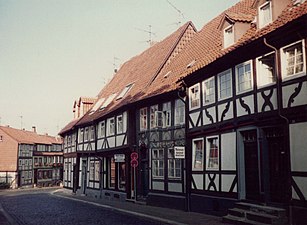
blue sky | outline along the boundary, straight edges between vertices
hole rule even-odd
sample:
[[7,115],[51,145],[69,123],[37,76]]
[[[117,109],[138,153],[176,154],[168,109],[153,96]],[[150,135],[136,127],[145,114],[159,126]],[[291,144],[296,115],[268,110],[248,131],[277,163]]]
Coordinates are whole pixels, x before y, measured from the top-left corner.
[[[0,0],[0,124],[30,130],[32,126],[36,126],[39,133],[47,133],[54,135],[73,118],[72,109],[74,100],[82,96],[96,96],[103,86],[113,76],[114,64],[118,67],[132,57],[148,48],[149,35],[146,31],[151,27],[153,41],[160,41],[177,29],[179,20],[182,24],[190,19],[199,31],[206,23],[223,11],[238,2],[240,0],[167,0],[61,0]],[[182,12],[182,16],[175,8]]]

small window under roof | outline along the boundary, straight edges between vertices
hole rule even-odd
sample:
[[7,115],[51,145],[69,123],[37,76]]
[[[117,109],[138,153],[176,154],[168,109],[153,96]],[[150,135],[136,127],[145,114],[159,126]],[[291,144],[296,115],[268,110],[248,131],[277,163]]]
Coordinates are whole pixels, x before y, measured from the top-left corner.
[[91,115],[93,113],[98,109],[105,99],[106,98],[100,98],[95,104],[91,110],[90,113]]
[[132,83],[128,85],[127,85],[117,97],[116,100],[118,100],[124,97],[129,91],[132,87],[133,85],[133,83]]
[[108,106],[113,100],[117,93],[114,93],[108,97],[105,102],[101,105],[100,110],[102,110]]

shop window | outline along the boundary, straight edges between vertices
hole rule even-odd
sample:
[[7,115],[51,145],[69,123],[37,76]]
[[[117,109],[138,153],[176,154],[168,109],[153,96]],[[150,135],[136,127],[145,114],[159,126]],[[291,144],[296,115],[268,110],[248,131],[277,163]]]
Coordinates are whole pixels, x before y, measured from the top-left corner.
[[118,163],[118,183],[119,187],[117,187],[121,190],[125,190],[126,173],[125,168],[125,163]]
[[236,70],[237,88],[237,93],[241,93],[252,89],[252,83],[253,85],[252,79],[251,66],[251,62],[249,61],[236,66]]
[[95,161],[95,174],[94,179],[95,181],[99,181],[100,179],[100,161]]
[[192,110],[200,107],[200,86],[199,84],[195,84],[195,85],[189,88],[189,96],[190,110]]
[[305,62],[304,64],[305,58],[305,50],[304,43],[301,41],[298,42],[293,44],[282,49],[282,66],[283,64],[282,77],[285,78],[289,78],[295,75],[303,75],[305,71]]
[[164,153],[163,149],[153,149],[152,152],[152,174],[153,178],[163,178],[164,176]]
[[110,159],[109,160],[109,188],[113,189],[115,188],[116,174],[116,164],[113,157]]
[[203,104],[205,105],[210,104],[215,102],[215,77],[211,77],[203,82]]
[[146,108],[141,108],[140,111],[140,128],[141,132],[143,130],[147,130],[147,108],[145,107]]
[[181,160],[179,159],[175,159],[175,156],[174,149],[168,149],[168,178],[179,179],[181,178]]
[[207,161],[206,166],[207,164],[207,169],[218,169],[219,167],[219,141],[217,137],[213,137],[211,138],[207,138]]
[[259,87],[272,84],[276,82],[275,63],[275,54],[273,53],[271,53],[257,58],[257,86]]
[[95,162],[94,161],[90,161],[89,168],[89,180],[93,181],[95,176]]
[[218,74],[218,96],[219,100],[222,100],[228,98],[232,96],[232,74],[230,69]]
[[180,99],[176,99],[175,104],[175,125],[181,125],[185,124],[185,103]]
[[196,171],[203,170],[204,166],[204,146],[203,139],[194,139],[193,141],[192,164],[192,170]]

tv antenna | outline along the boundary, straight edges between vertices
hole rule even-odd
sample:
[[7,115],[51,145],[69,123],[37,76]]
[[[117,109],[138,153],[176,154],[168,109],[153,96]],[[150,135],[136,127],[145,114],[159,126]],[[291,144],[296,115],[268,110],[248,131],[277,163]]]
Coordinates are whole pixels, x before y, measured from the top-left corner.
[[150,29],[146,30],[139,28],[134,28],[138,30],[149,34],[149,38],[146,42],[151,46],[153,43],[152,36],[156,36],[157,35],[153,32],[152,31],[152,27],[153,26],[149,25],[148,24],[149,28]]
[[21,116],[23,115],[19,116],[21,120],[21,129],[22,131],[23,123],[23,116]]
[[181,10],[179,9],[173,4],[168,0],[166,0],[169,5],[176,11],[177,11],[179,15],[179,20],[178,18],[179,21],[174,24],[177,24],[179,26],[181,23],[181,19],[184,19],[185,17]]

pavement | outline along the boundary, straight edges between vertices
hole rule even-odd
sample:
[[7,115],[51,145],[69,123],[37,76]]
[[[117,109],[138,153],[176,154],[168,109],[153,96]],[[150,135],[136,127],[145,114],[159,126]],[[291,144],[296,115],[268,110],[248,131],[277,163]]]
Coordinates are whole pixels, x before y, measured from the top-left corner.
[[[51,189],[49,193],[57,197],[65,198],[86,203],[116,211],[123,213],[145,218],[148,219],[161,222],[162,224],[181,225],[223,225],[222,219],[223,218],[205,214],[197,213],[165,208],[152,206],[130,202],[125,202],[113,200],[98,199],[92,198],[86,196],[82,196],[74,194],[71,190],[63,188],[59,188],[55,189]],[[12,225],[14,224],[9,215],[2,209],[0,201],[0,225]]]

